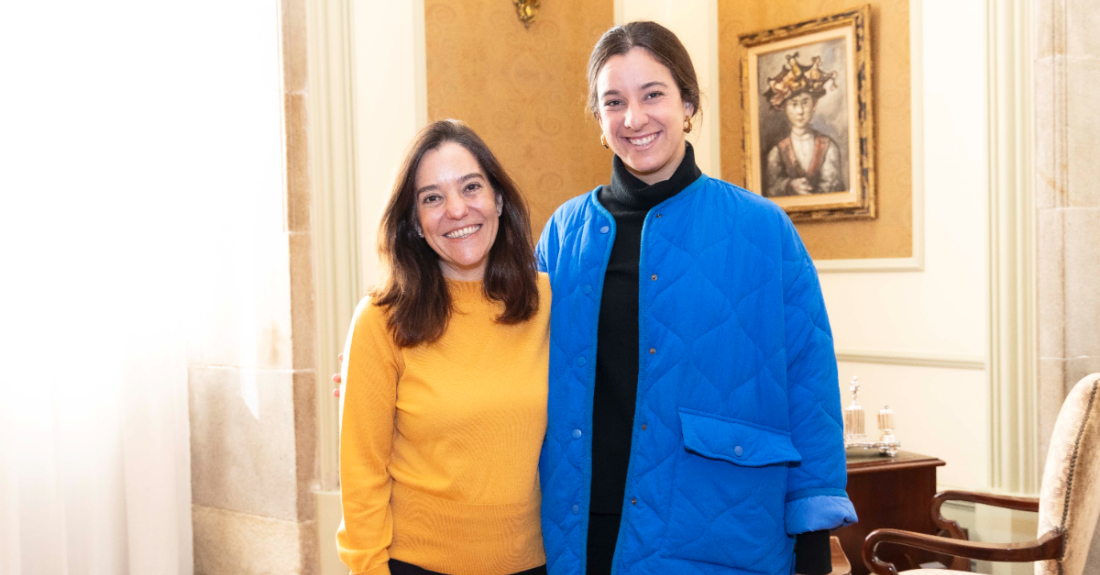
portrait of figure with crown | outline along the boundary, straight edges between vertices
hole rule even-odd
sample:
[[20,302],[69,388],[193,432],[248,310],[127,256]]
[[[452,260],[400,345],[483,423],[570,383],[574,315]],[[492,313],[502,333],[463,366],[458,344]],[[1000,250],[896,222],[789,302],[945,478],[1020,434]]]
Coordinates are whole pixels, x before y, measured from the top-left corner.
[[[765,197],[772,197],[840,192],[847,188],[844,175],[847,156],[836,141],[847,141],[846,109],[845,105],[832,106],[826,122],[818,115],[816,126],[814,122],[819,100],[830,95],[839,102],[845,95],[836,82],[838,71],[826,71],[822,69],[823,55],[814,55],[809,63],[799,62],[800,52],[782,54],[786,61],[775,75],[766,79],[767,90],[762,94],[769,104],[771,111],[778,112],[786,122],[785,133],[774,145],[762,140],[762,145],[767,149],[762,192]],[[843,59],[841,41],[835,40],[813,47],[834,61]]]
[[739,37],[746,50],[742,63],[742,98],[745,117],[744,143],[746,187],[782,206],[793,219],[874,218],[873,132],[870,99],[870,51],[866,25],[869,12],[866,8]]

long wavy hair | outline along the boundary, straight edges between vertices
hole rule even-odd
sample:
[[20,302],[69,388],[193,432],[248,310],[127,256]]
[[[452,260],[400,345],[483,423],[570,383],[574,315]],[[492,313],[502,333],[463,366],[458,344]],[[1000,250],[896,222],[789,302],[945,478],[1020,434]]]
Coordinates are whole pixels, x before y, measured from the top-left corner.
[[389,311],[388,326],[398,345],[408,347],[436,341],[444,334],[453,309],[451,296],[439,264],[439,256],[416,231],[416,175],[424,155],[448,142],[460,144],[475,157],[494,191],[501,199],[502,207],[497,234],[489,253],[482,289],[488,299],[503,303],[504,309],[496,321],[505,324],[515,324],[528,320],[537,312],[539,303],[536,268],[528,206],[517,186],[485,143],[469,126],[458,120],[449,119],[435,122],[423,129],[409,145],[380,224],[378,246],[385,277],[371,292],[373,302]]

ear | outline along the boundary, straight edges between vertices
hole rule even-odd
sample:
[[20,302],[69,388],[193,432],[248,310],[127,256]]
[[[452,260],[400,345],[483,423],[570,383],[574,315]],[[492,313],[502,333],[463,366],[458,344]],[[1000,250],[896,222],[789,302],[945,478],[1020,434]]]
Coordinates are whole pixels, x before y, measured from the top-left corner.
[[692,104],[688,102],[684,102],[684,109],[686,117],[690,117],[694,116],[695,112],[695,108]]
[[501,216],[503,211],[503,199],[501,194],[497,193],[495,197],[496,211],[498,216]]

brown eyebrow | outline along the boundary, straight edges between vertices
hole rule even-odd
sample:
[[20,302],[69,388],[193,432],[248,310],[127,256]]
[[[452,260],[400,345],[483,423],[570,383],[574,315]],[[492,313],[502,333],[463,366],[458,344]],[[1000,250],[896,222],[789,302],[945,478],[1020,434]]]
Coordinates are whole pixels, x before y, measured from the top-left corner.
[[658,86],[668,88],[667,84],[660,81],[652,81],[641,86],[639,90],[645,90],[651,87]]
[[[668,85],[663,82],[659,81],[653,81],[647,83],[640,86],[639,90],[646,90],[652,87],[657,86],[663,87],[667,89]],[[610,95],[617,96],[621,95],[621,92],[617,90],[612,89],[608,90],[601,94],[601,99],[605,97]]]
[[[469,180],[479,178],[483,180],[485,179],[484,175],[479,172],[474,172],[461,177],[457,181],[460,183],[464,183]],[[425,192],[437,190],[438,188],[437,184],[430,184],[416,190],[415,195],[418,196]]]

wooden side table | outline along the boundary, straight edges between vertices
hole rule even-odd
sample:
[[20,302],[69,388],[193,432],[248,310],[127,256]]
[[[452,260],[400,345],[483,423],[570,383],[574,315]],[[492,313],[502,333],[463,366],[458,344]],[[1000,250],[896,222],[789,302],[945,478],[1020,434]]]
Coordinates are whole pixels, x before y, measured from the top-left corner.
[[[858,523],[833,531],[852,566],[852,575],[867,575],[869,571],[863,563],[861,551],[865,537],[873,530],[886,527],[936,535],[938,530],[931,520],[930,511],[932,499],[936,492],[936,468],[946,463],[938,458],[902,451],[894,459],[878,455],[858,456],[849,455],[847,462],[848,477],[847,492],[859,518]],[[907,547],[893,546],[881,546],[879,557],[894,563],[900,571],[917,568],[921,562],[937,561],[946,564],[944,556]]]

